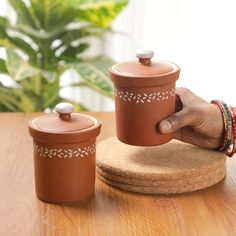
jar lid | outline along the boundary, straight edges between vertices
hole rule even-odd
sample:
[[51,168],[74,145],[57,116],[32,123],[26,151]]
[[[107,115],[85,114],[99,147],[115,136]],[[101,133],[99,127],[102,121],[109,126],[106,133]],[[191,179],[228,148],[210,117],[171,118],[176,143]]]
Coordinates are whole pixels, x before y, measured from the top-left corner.
[[74,108],[72,104],[68,103],[60,103],[55,107],[56,113],[41,116],[30,120],[28,124],[30,135],[35,139],[42,142],[59,143],[63,143],[80,142],[91,138],[95,138],[100,132],[101,122],[90,116],[82,114],[77,113],[73,113]]
[[180,69],[177,65],[171,62],[163,61],[153,61],[150,59],[154,56],[154,52],[151,50],[141,50],[136,53],[137,61],[120,63],[116,64],[110,68],[110,74],[113,81],[117,84],[125,86],[146,86],[161,85],[173,82],[174,79],[177,80],[179,75]]

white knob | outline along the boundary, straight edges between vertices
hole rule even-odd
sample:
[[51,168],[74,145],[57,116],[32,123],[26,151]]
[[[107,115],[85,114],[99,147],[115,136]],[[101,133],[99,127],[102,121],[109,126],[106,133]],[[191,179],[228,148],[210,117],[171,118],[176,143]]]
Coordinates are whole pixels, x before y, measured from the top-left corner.
[[138,50],[136,53],[136,57],[140,59],[151,59],[154,55],[154,51],[145,49],[141,49],[143,50]]
[[72,113],[74,110],[74,106],[72,104],[68,103],[60,103],[56,105],[55,109],[57,113],[66,114]]

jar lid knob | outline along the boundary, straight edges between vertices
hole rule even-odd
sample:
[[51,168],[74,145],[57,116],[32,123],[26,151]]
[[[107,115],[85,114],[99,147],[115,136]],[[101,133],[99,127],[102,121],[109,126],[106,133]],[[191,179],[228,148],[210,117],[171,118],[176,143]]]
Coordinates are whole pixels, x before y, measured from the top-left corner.
[[151,63],[151,59],[154,55],[154,51],[153,50],[143,49],[142,50],[138,50],[136,53],[136,57],[139,58],[139,62],[142,64],[146,65],[150,65]]
[[70,120],[71,118],[71,114],[74,110],[74,106],[72,104],[68,103],[60,103],[56,105],[55,110],[59,115],[60,118],[66,121]]

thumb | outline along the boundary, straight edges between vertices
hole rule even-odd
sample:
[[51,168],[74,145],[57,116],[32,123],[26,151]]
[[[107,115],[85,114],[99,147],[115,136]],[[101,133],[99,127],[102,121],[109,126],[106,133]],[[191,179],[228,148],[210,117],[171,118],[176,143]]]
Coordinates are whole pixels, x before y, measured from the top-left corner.
[[196,110],[190,109],[185,108],[169,117],[163,120],[159,123],[158,127],[162,134],[163,133],[171,133],[176,131],[186,126],[194,126],[198,123],[199,119],[199,114]]

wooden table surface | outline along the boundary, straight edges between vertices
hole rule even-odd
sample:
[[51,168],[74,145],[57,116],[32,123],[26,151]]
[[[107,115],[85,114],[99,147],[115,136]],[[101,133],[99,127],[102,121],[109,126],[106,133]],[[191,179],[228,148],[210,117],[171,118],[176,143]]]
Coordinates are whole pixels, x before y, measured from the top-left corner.
[[[120,235],[174,235],[206,235],[223,236],[236,235],[236,162],[235,157],[227,160],[227,177],[218,184],[210,188],[192,193],[168,196],[162,195],[155,196],[137,194],[121,191],[111,187],[96,179],[96,190],[94,198],[88,204],[71,206],[63,206],[44,203],[36,198],[34,188],[33,162],[32,141],[28,134],[27,125],[28,119],[39,114],[1,113],[0,118],[0,236],[22,236],[53,235],[57,236],[90,235]],[[99,138],[98,142],[115,134],[114,113],[89,113],[103,122],[102,132]]]

